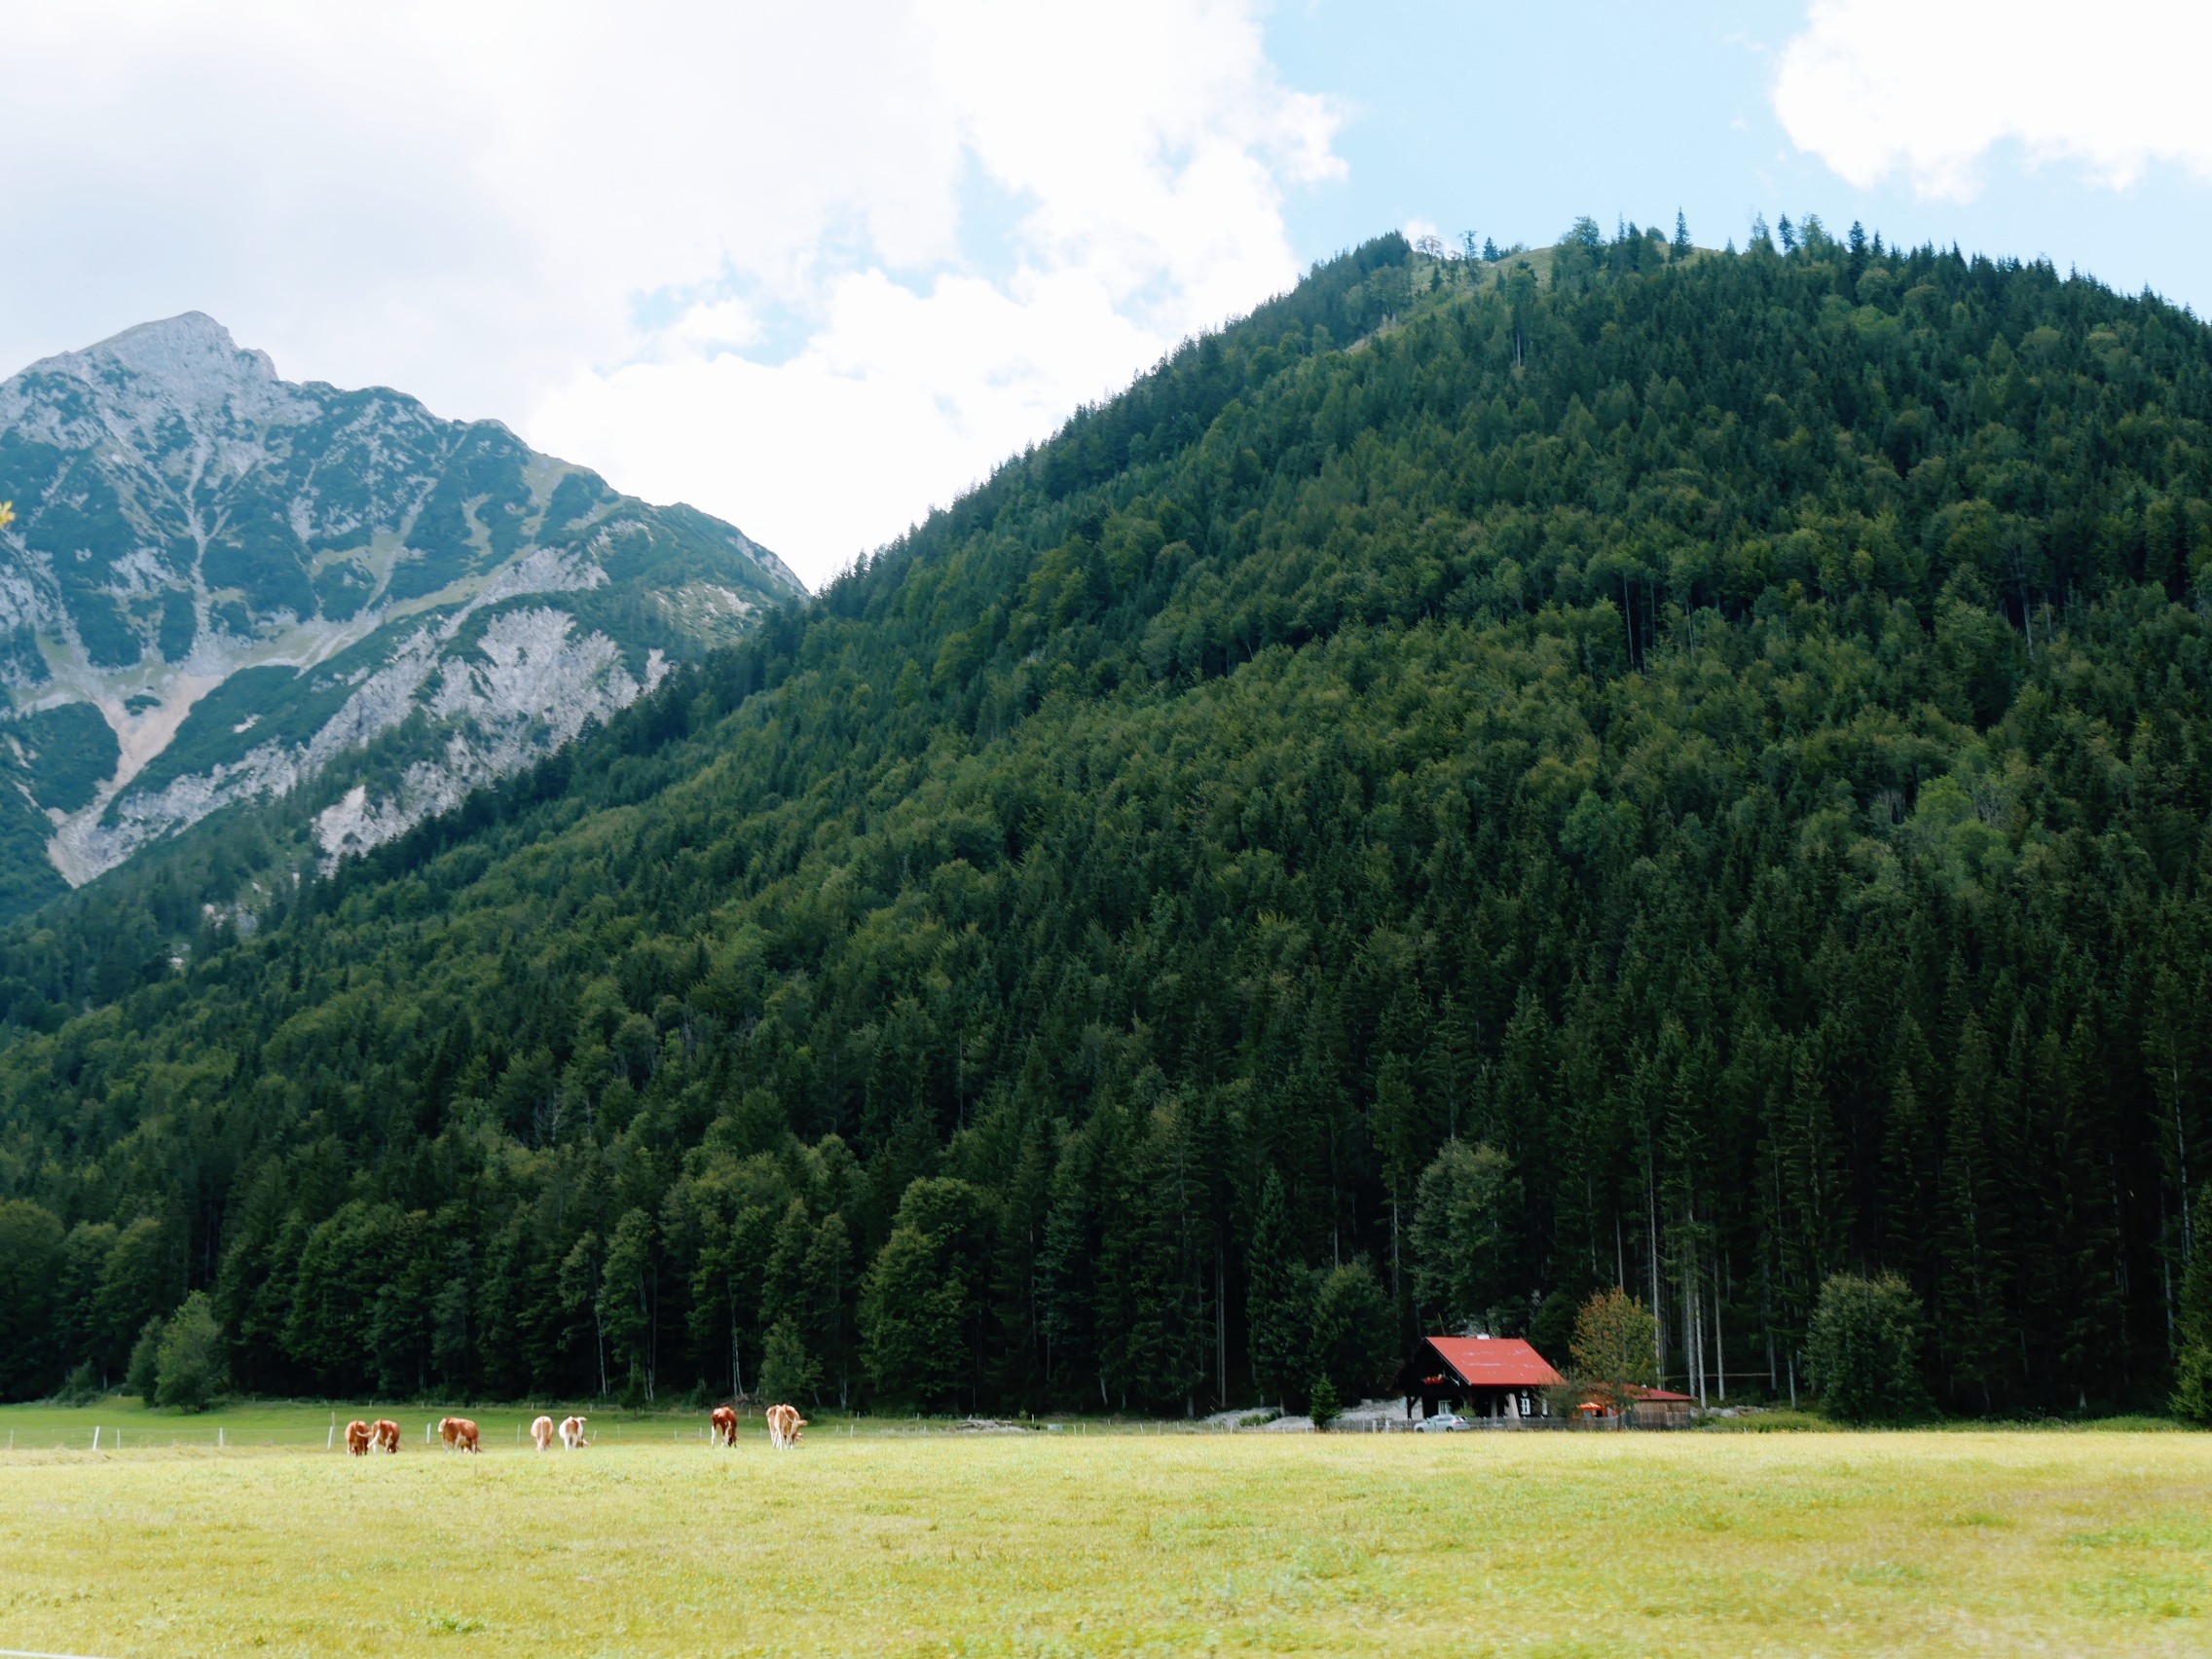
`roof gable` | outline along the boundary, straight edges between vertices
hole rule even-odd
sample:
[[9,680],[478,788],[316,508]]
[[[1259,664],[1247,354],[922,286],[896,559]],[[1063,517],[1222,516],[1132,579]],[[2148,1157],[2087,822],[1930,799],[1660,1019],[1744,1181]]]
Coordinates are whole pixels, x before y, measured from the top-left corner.
[[1548,1387],[1564,1382],[1563,1377],[1527,1342],[1521,1339],[1430,1337],[1424,1343],[1463,1383],[1469,1386],[1506,1387]]

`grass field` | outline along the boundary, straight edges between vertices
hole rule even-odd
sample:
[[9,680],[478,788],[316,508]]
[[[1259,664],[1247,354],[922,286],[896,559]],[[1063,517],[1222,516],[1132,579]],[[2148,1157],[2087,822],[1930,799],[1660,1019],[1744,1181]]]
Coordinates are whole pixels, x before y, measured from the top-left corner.
[[[1857,1435],[1355,1435],[812,1433],[796,1454],[709,1450],[692,1419],[606,1422],[592,1450],[541,1457],[513,1444],[514,1413],[481,1412],[488,1455],[474,1460],[421,1448],[422,1413],[397,1414],[410,1439],[401,1456],[359,1461],[321,1452],[327,1410],[263,1408],[181,1420],[110,1405],[82,1412],[0,1410],[18,1450],[0,1455],[0,1647],[78,1654],[1061,1654],[1124,1653],[1478,1654],[2203,1653],[2212,1649],[2212,1435],[2043,1432]],[[123,1451],[83,1451],[100,1415],[124,1424]]]

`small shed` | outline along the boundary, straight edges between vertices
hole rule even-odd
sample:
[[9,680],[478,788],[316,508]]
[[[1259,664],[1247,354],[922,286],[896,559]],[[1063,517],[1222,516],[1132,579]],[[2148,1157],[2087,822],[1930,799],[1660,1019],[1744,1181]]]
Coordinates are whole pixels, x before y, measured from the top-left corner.
[[1480,1336],[1468,1338],[1434,1337],[1424,1339],[1408,1362],[1403,1378],[1408,1418],[1413,1417],[1418,1402],[1422,1419],[1449,1405],[1471,1419],[1515,1421],[1550,1415],[1543,1391],[1565,1381],[1526,1340]]
[[1633,1384],[1594,1392],[1580,1402],[1579,1411],[1583,1418],[1594,1420],[1609,1419],[1609,1425],[1617,1426],[1623,1416],[1619,1406],[1626,1404],[1625,1421],[1632,1427],[1662,1429],[1693,1427],[1695,1399],[1688,1394]]

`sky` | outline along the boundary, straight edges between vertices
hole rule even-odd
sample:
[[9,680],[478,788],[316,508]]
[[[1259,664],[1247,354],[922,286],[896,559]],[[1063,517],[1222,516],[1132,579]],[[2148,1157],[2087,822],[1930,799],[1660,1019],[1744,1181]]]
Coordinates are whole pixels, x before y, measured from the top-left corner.
[[0,124],[0,366],[9,369],[182,310],[207,311],[292,379],[399,387],[444,416],[489,419],[650,500],[684,500],[738,524],[818,585],[1196,334],[1242,313],[1329,254],[1392,229],[1547,244],[1577,216],[1688,226],[1701,246],[1743,241],[1753,214],[1862,223],[1892,240],[2053,260],[2120,287],[2212,309],[2212,106],[2192,83],[2212,55],[2212,8],[2141,0],[2064,6],[2032,0],[1751,0],[1745,4],[1491,5],[1487,0],[816,0],[804,7],[741,0],[384,0],[374,7],[80,0],[12,9]]

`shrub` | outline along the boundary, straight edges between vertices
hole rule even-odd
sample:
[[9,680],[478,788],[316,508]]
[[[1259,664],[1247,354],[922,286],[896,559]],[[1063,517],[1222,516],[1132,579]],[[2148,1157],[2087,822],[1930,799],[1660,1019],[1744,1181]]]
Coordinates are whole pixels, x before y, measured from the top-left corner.
[[90,1360],[80,1363],[68,1373],[55,1396],[57,1404],[79,1406],[93,1403],[101,1397],[103,1391]]
[[1918,1367],[1922,1311],[1920,1302],[1901,1278],[1892,1272],[1874,1280],[1852,1274],[1834,1274],[1824,1284],[1808,1336],[1808,1371],[1814,1386],[1822,1392],[1824,1411],[1841,1420],[1858,1423],[1924,1417],[1932,1408]]
[[222,1336],[205,1292],[195,1292],[180,1306],[160,1336],[157,1354],[157,1397],[160,1405],[190,1411],[204,1411],[225,1385]]

